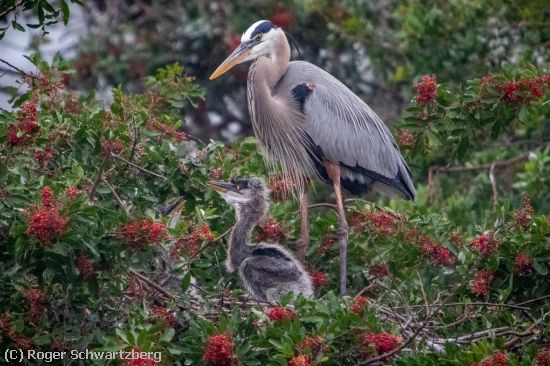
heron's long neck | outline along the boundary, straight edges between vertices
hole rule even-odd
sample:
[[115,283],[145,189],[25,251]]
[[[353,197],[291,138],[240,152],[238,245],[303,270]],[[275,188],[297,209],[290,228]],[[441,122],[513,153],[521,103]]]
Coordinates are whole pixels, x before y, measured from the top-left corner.
[[233,229],[229,240],[228,259],[226,263],[227,268],[231,272],[238,268],[243,261],[249,256],[254,246],[249,243],[252,230],[265,214],[267,210],[267,203],[256,200],[244,206],[239,207],[236,214],[237,218],[237,221]]

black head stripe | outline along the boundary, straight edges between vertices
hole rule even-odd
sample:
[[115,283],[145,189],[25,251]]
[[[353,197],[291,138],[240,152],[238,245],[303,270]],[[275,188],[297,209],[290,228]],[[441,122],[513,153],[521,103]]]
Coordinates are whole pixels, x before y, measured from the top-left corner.
[[256,35],[265,33],[272,29],[276,27],[272,22],[268,21],[265,21],[261,23],[255,28],[250,37],[250,39],[253,39]]

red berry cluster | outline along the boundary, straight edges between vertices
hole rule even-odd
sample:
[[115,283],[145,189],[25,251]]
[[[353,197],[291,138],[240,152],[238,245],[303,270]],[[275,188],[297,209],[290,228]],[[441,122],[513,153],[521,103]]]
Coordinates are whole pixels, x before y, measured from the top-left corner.
[[470,291],[474,294],[480,296],[484,296],[488,294],[489,290],[489,286],[493,279],[495,275],[490,270],[484,269],[475,273],[472,281],[470,285]]
[[178,240],[173,246],[169,255],[173,258],[177,258],[179,256],[179,252],[182,248],[187,256],[191,258],[196,256],[199,252],[200,248],[200,244],[204,242],[209,243],[214,241],[215,237],[211,230],[207,224],[202,224],[195,228],[191,233],[186,235]]
[[519,81],[510,81],[499,83],[495,83],[493,79],[488,82],[491,83],[501,92],[502,97],[506,103],[515,104],[528,104],[533,101],[540,100],[544,97],[544,89],[550,87],[550,75],[545,75],[540,77],[520,79]]
[[431,259],[434,264],[444,266],[451,266],[455,264],[456,260],[455,258],[447,248],[440,244],[436,243],[427,237],[423,236],[423,240],[420,244],[421,251],[424,257]]
[[220,167],[210,170],[209,177],[212,180],[218,180],[222,178],[224,171],[224,169]]
[[475,252],[479,253],[484,259],[489,256],[495,252],[502,242],[502,240],[495,237],[493,233],[487,230],[486,232],[477,236],[472,240],[470,244],[470,248]]
[[117,230],[116,237],[133,249],[143,249],[146,245],[155,244],[167,239],[168,237],[165,224],[161,222],[155,222],[150,219],[146,219],[142,220],[135,220],[126,224]]
[[162,122],[155,118],[152,118],[148,123],[147,127],[152,130],[156,131],[162,134],[166,138],[174,138],[177,142],[181,142],[187,139],[188,134],[182,131],[178,131],[174,128]]
[[532,270],[533,258],[532,256],[524,252],[519,252],[521,253],[518,253],[514,261],[514,262],[516,269],[520,276],[529,276],[532,274]]
[[407,130],[402,130],[398,133],[397,137],[397,141],[399,145],[403,148],[409,149],[413,147],[414,147],[416,140],[415,136],[411,131]]
[[81,276],[85,279],[89,279],[94,277],[95,275],[95,271],[93,262],[90,257],[83,253],[76,258],[75,264],[78,269],[79,269]]
[[538,366],[548,366],[550,363],[550,349],[548,348],[540,348],[537,353],[536,357],[535,358],[535,365]]
[[399,221],[398,217],[394,215],[382,212],[380,213],[370,213],[370,220],[375,229],[375,233],[382,236],[393,235],[397,232],[397,225]]
[[364,336],[363,341],[363,346],[368,347],[374,347],[379,355],[393,350],[402,342],[402,338],[391,335],[387,333],[369,333]]
[[419,104],[428,104],[432,102],[436,99],[437,85],[437,81],[435,75],[429,76],[431,75],[424,75],[420,81],[416,86],[416,102]]
[[311,277],[313,285],[317,288],[320,287],[325,286],[329,284],[329,279],[327,273],[322,271],[316,270],[315,270],[311,272]]
[[256,241],[262,242],[263,241],[269,241],[276,242],[280,240],[283,235],[283,231],[281,227],[277,221],[273,217],[269,217],[264,219],[262,223],[258,226],[258,231],[256,234]]
[[288,198],[294,187],[294,184],[290,180],[283,177],[273,177],[269,180],[268,187],[271,192],[271,197],[273,201],[278,202],[284,201]]
[[489,358],[482,362],[477,363],[473,363],[469,366],[507,366],[508,364],[508,356],[505,352],[499,351],[495,351],[497,352],[494,352],[491,358]]
[[39,163],[39,165],[43,167],[47,166],[49,162],[54,158],[55,152],[52,147],[48,146],[43,150],[36,151],[33,155],[35,160]]
[[118,139],[106,139],[102,141],[101,146],[103,153],[107,156],[116,155],[120,155],[124,150],[124,144]]
[[203,354],[202,359],[203,363],[208,365],[219,366],[230,366],[232,362],[233,354],[233,343],[231,337],[227,334],[216,334],[208,337],[207,343],[203,349]]
[[33,345],[31,339],[27,338],[28,337],[21,336],[12,328],[9,322],[9,317],[7,313],[4,313],[0,319],[0,330],[8,336],[11,340],[16,348],[27,350],[27,349],[31,349]]
[[41,316],[43,312],[44,307],[44,303],[46,302],[47,295],[44,291],[37,289],[27,289],[22,292],[23,296],[27,302],[29,307],[29,310],[27,314],[29,321],[36,323],[38,323]]
[[308,336],[300,344],[300,349],[305,353],[309,353],[315,355],[321,352],[325,352],[328,350],[327,345],[327,340],[320,336],[316,336],[312,337]]
[[357,295],[354,300],[354,304],[351,306],[350,311],[356,314],[360,314],[369,304],[370,302],[368,298],[368,297],[360,295]]
[[462,247],[464,243],[464,238],[462,234],[457,230],[453,230],[450,234],[449,240],[458,247]]
[[277,322],[282,322],[288,319],[293,319],[297,316],[296,315],[292,310],[287,310],[281,307],[277,307],[270,309],[267,313],[268,318],[272,321]]
[[70,219],[60,214],[60,208],[55,205],[53,199],[53,192],[50,187],[46,186],[41,191],[41,195],[42,207],[31,206],[27,209],[26,214],[27,234],[44,244],[50,244],[53,239],[60,236],[65,230]]
[[21,110],[16,115],[17,125],[9,125],[7,133],[7,144],[10,146],[16,146],[21,145],[29,141],[31,137],[39,131],[37,108],[37,103],[34,99],[26,102],[21,105]]
[[369,269],[369,274],[375,278],[376,279],[381,279],[389,275],[389,269],[387,265],[385,264],[374,264],[376,265],[372,265]]
[[520,228],[524,230],[528,229],[531,225],[534,214],[534,209],[529,198],[524,196],[522,207],[516,211],[514,218],[516,225]]
[[74,200],[80,193],[80,192],[77,187],[73,186],[67,188],[65,192],[66,195],[69,200]]
[[308,356],[303,354],[299,354],[288,361],[288,366],[312,366],[311,360],[310,360]]
[[146,293],[144,289],[140,283],[134,277],[130,277],[129,279],[128,286],[126,290],[127,295],[132,298],[135,299],[142,299],[145,297]]
[[[148,357],[143,357],[143,358],[138,356],[138,357],[127,360],[123,363],[123,366],[153,366],[157,365],[157,363],[154,358]],[[141,352],[138,348],[134,348],[134,352],[139,354]]]
[[325,236],[321,238],[321,240],[318,251],[320,255],[323,255],[333,247],[336,241],[336,238],[332,236]]
[[160,322],[165,324],[169,328],[176,328],[177,322],[173,312],[169,310],[162,306],[157,306],[150,309],[149,319],[154,322]]

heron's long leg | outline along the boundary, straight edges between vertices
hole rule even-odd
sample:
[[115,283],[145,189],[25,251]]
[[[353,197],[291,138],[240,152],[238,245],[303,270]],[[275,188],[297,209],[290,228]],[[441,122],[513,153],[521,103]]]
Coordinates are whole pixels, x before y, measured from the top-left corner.
[[337,232],[339,245],[339,267],[340,293],[342,297],[346,294],[347,263],[348,224],[345,215],[345,209],[341,190],[340,179],[340,165],[325,161],[324,164],[329,177],[333,183],[334,193],[335,191],[337,209],[339,220],[339,227]]
[[304,184],[300,193],[300,204],[301,224],[300,235],[298,243],[297,257],[304,265],[306,261],[305,258],[310,239],[309,234],[308,208],[308,183],[304,183]]

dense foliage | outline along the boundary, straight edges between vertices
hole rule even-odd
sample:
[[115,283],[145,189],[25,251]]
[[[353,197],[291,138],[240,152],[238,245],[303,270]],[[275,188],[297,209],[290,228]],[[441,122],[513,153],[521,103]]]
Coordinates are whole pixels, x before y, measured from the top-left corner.
[[[549,330],[544,319],[548,311],[549,217],[538,214],[528,197],[513,207],[508,201],[497,203],[478,223],[462,217],[460,226],[438,208],[427,209],[424,198],[415,204],[391,200],[389,210],[360,199],[348,203],[348,216],[352,229],[349,259],[349,280],[353,297],[336,297],[337,251],[334,245],[336,214],[329,208],[313,208],[308,265],[316,284],[316,299],[283,299],[279,307],[248,301],[236,277],[227,273],[223,265],[226,250],[224,235],[234,222],[233,213],[221,199],[203,186],[207,178],[224,179],[236,175],[267,174],[253,140],[247,139],[228,149],[219,143],[197,141],[178,130],[177,109],[204,96],[178,65],[169,66],[146,80],[149,89],[143,94],[127,94],[115,88],[113,104],[107,110],[91,96],[78,97],[65,88],[62,75],[37,57],[33,59],[41,73],[22,77],[28,91],[14,98],[15,111],[1,113],[2,270],[1,275],[2,342],[5,346],[50,349],[140,350],[161,352],[164,364],[192,363],[223,364],[364,364],[385,358],[386,352],[402,351],[388,361],[398,364],[470,364],[504,356],[510,364],[530,364],[542,350]],[[542,97],[524,98],[531,89],[514,92],[521,102],[507,103],[506,74],[496,76],[483,94],[480,80],[470,82],[465,93],[449,91],[429,76],[419,83],[417,100],[411,105],[408,125],[414,140],[405,145],[426,155],[433,146],[431,139],[451,141],[444,148],[455,152],[461,143],[444,135],[449,130],[434,127],[458,117],[473,135],[485,133],[487,126],[469,121],[470,107],[509,117],[510,124],[526,112],[535,127],[542,119]],[[285,183],[272,176],[268,178],[275,201],[268,217],[255,234],[255,239],[278,240],[293,248],[298,230],[296,202],[284,192]],[[541,158],[536,156],[527,162],[518,159],[520,174],[529,178],[529,165]],[[542,91],[547,89],[545,76],[526,70],[529,80],[541,80]],[[166,217],[158,217],[167,199],[172,209]],[[63,60],[56,58],[54,67],[70,73]],[[536,194],[548,196],[548,186],[535,187]],[[472,99],[486,97],[492,102],[470,105]],[[438,122],[422,127],[426,117]],[[537,156],[547,156],[548,149],[539,151]],[[452,114],[446,106],[455,104]]]
[[[71,64],[56,56],[50,64],[33,55],[36,73],[21,75],[21,83],[11,88],[13,111],[0,111],[0,361],[5,362],[5,348],[52,350],[160,352],[161,364],[252,365],[315,365],[382,364],[405,365],[549,365],[550,355],[550,137],[550,116],[547,36],[539,24],[547,10],[500,1],[462,2],[341,2],[189,2],[174,8],[155,2],[137,2],[108,26],[98,26],[82,45],[80,58]],[[204,89],[192,75],[205,75],[228,51],[238,31],[266,15],[285,24],[301,40],[315,40],[305,50],[306,55],[324,54],[316,60],[363,94],[362,82],[379,84],[404,111],[393,127],[397,142],[413,168],[418,197],[414,203],[371,196],[347,199],[347,217],[351,228],[348,267],[349,297],[337,297],[336,214],[326,187],[317,185],[311,195],[311,240],[306,263],[316,287],[315,299],[284,297],[278,305],[250,301],[236,276],[225,269],[227,235],[235,221],[234,213],[218,195],[205,187],[206,180],[251,175],[264,177],[272,192],[270,213],[254,232],[252,241],[277,241],[294,250],[299,232],[298,204],[276,172],[267,172],[253,138],[241,139],[229,146],[211,139],[212,124],[195,137],[206,104],[218,112],[227,92],[213,82]],[[90,92],[95,77],[122,85],[112,89],[109,106]],[[378,77],[356,76],[366,47],[372,64],[368,69],[382,71]],[[163,57],[166,46],[173,52],[185,52],[186,69],[175,63],[153,71],[178,57]],[[476,36],[496,24],[502,31],[476,43]],[[25,1],[27,13],[47,7],[48,1]],[[105,11],[119,2],[89,2],[86,6]],[[12,2],[5,15],[21,17],[21,2]],[[106,364],[154,365],[152,358]],[[243,87],[243,72],[236,70],[235,79],[222,82]],[[190,129],[183,115],[192,114],[195,127]],[[321,52],[318,39],[328,39],[330,44]],[[133,44],[121,35],[138,32]],[[234,99],[245,108],[241,92]],[[188,18],[173,17],[176,8]],[[102,365],[105,360],[79,362]],[[110,31],[110,42],[99,42]],[[53,4],[55,18],[63,15]],[[179,44],[178,36],[191,41]]]

